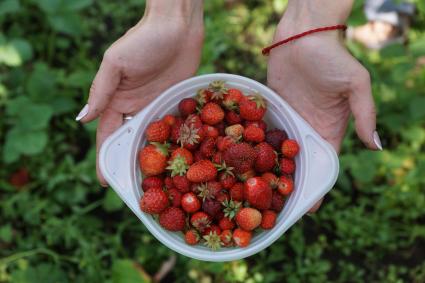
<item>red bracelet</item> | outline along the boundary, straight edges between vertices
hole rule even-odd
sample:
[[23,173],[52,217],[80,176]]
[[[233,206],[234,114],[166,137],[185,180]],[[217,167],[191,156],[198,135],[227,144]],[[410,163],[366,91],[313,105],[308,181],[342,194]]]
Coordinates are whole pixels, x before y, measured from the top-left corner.
[[330,26],[318,28],[310,30],[304,32],[290,37],[278,42],[271,45],[267,47],[262,50],[262,54],[266,56],[270,53],[271,49],[287,43],[305,36],[311,34],[324,31],[337,30],[346,30],[348,26],[344,25],[333,25],[335,26]]

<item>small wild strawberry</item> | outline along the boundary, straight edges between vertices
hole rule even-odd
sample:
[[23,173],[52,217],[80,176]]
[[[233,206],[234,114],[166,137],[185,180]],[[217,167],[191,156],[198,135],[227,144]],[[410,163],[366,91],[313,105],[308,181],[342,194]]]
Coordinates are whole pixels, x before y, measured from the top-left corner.
[[240,174],[252,169],[255,161],[256,156],[256,152],[254,148],[250,144],[243,142],[244,143],[235,144],[231,145],[224,153],[223,158],[227,165],[233,167],[235,173]]
[[211,161],[207,160],[202,160],[192,164],[187,172],[187,178],[192,182],[205,182],[216,179],[217,174],[217,170],[213,163]]
[[272,146],[271,147],[268,143],[262,142],[255,146],[255,149],[257,153],[255,161],[255,168],[257,172],[261,173],[265,172],[270,171],[275,167],[276,163],[277,155]]
[[257,209],[249,207],[245,207],[245,208],[240,209],[236,215],[236,222],[242,230],[251,231],[258,227],[261,223],[262,217],[261,213]]
[[245,247],[249,245],[252,235],[253,234],[249,231],[246,231],[238,228],[233,231],[233,240],[236,245],[240,247]]
[[216,139],[214,138],[209,137],[205,138],[201,144],[200,149],[200,151],[204,157],[209,158],[211,158],[214,154],[216,150]]
[[235,143],[234,139],[232,137],[228,136],[222,137],[224,136],[219,136],[217,139],[217,148],[220,152],[224,152],[225,151]]
[[266,142],[272,146],[276,151],[280,151],[281,149],[282,142],[287,139],[287,133],[284,131],[279,129],[276,129],[268,131],[267,130],[265,138]]
[[252,125],[246,127],[243,132],[243,137],[245,141],[257,143],[264,141],[265,137],[264,131],[260,128],[256,126]]
[[284,174],[292,174],[295,172],[295,168],[296,168],[295,162],[293,159],[283,158],[280,161],[279,165],[281,173]]
[[242,118],[246,120],[253,121],[261,120],[263,118],[266,111],[266,101],[258,94],[254,95],[251,95],[241,101],[239,106],[241,119]]
[[270,208],[275,211],[278,212],[279,212],[283,209],[285,201],[285,199],[282,194],[281,194],[275,190],[273,192],[272,199],[272,203]]
[[145,176],[151,176],[158,175],[164,172],[166,168],[167,163],[168,149],[168,145],[154,142],[142,149],[139,153],[139,160],[140,168],[142,172]]
[[228,247],[232,245],[232,230],[228,229],[230,230],[223,230],[221,234],[220,235],[220,239],[223,245],[223,246]]
[[142,197],[140,201],[140,206],[141,210],[147,213],[152,214],[156,214],[160,213],[166,209],[168,207],[169,203],[168,198],[166,194],[161,188],[155,187],[146,191]]
[[199,234],[196,230],[192,229],[186,231],[185,236],[185,240],[187,244],[191,245],[195,245],[199,242],[200,238]]
[[275,212],[271,210],[266,210],[262,212],[261,228],[266,230],[271,229],[275,226],[275,224],[277,216]]
[[170,231],[181,231],[184,229],[185,225],[185,215],[182,209],[175,207],[170,207],[166,209],[159,215],[159,222],[162,227]]
[[211,217],[206,213],[202,211],[198,211],[193,214],[190,219],[190,224],[196,229],[201,232],[202,232],[208,227],[209,227],[212,221]]
[[176,207],[180,207],[181,205],[181,201],[182,193],[178,190],[175,188],[170,188],[172,189],[168,189],[168,197],[171,203],[171,206]]
[[185,211],[188,213],[193,213],[197,211],[201,208],[201,202],[193,192],[188,192],[183,195],[181,201],[181,205],[184,211]]
[[235,222],[229,218],[227,217],[223,217],[225,218],[220,219],[219,223],[219,227],[223,230],[232,230],[235,226]]
[[170,114],[165,115],[162,119],[162,121],[163,121],[171,127],[172,126],[176,123],[176,117]]
[[153,122],[149,124],[145,132],[147,139],[148,142],[157,142],[161,143],[166,142],[170,135],[170,126],[162,120],[158,120]]
[[247,180],[244,185],[244,195],[245,199],[249,202],[251,206],[261,210],[268,209],[270,208],[272,199],[272,190],[265,180],[261,177],[254,177]]
[[229,111],[225,113],[225,118],[226,122],[230,125],[237,124],[241,123],[242,119],[241,119],[239,114],[233,111]]
[[293,158],[298,154],[299,150],[299,146],[296,140],[288,139],[284,141],[283,140],[281,147],[281,151],[284,156],[288,158]]
[[283,176],[280,176],[278,184],[277,189],[278,192],[285,196],[290,194],[293,190],[294,185],[292,177],[285,175],[281,175]]
[[191,98],[186,98],[184,99],[183,99],[179,102],[178,107],[180,113],[182,117],[186,117],[191,114],[195,113],[197,105],[197,101],[195,99]]
[[212,102],[208,102],[202,109],[200,114],[201,120],[205,123],[209,125],[214,125],[220,122],[224,119],[224,112],[222,108],[217,104]]
[[219,132],[218,129],[212,126],[204,124],[202,127],[202,129],[204,133],[206,138],[210,137],[211,138],[217,138],[219,136]]
[[193,154],[188,150],[184,148],[180,147],[178,147],[171,152],[170,160],[172,160],[177,157],[180,156],[184,158],[185,160],[187,165],[191,165],[193,162]]
[[226,136],[230,136],[235,141],[240,141],[244,133],[244,128],[242,125],[238,124],[234,124],[225,128],[225,132]]
[[243,183],[238,182],[230,188],[230,198],[235,201],[243,201],[244,197],[244,187]]
[[157,176],[152,176],[148,177],[144,178],[143,177],[142,186],[143,191],[147,191],[149,189],[153,187],[162,188],[164,184],[163,180]]
[[189,192],[190,190],[191,183],[190,182],[185,175],[179,176],[181,175],[177,175],[177,176],[172,177],[173,183],[176,189],[183,193]]

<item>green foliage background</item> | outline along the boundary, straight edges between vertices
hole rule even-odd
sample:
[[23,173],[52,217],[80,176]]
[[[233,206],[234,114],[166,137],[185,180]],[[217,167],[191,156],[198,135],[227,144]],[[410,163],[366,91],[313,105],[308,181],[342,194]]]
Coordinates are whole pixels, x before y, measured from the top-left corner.
[[[111,190],[101,189],[96,181],[94,166],[95,154],[94,143],[95,123],[83,126],[74,121],[74,117],[86,101],[89,87],[105,49],[143,15],[144,3],[140,0],[115,1],[71,0],[0,0],[0,7],[0,282],[146,282],[173,253],[154,239]],[[337,185],[327,198],[319,213],[311,217],[305,217],[271,247],[254,257],[231,263],[204,263],[177,255],[176,265],[162,282],[425,282],[425,31],[425,1],[417,0],[418,13],[408,34],[409,45],[394,45],[378,52],[366,50],[351,42],[346,43],[350,50],[371,72],[378,113],[378,126],[385,150],[377,153],[368,151],[359,143],[350,125],[340,158],[341,172]],[[286,5],[286,0],[228,1],[208,0],[205,9],[206,38],[200,73],[223,72],[240,74],[265,82],[266,59],[260,55],[261,48],[270,42],[276,24]],[[17,189],[9,183],[12,174],[24,168],[30,172],[30,182]],[[350,19],[350,24],[359,25],[365,21],[359,0]]]

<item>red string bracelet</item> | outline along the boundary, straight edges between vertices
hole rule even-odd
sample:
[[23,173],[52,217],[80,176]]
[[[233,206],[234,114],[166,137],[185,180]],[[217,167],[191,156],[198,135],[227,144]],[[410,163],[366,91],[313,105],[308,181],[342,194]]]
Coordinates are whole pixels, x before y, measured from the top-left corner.
[[273,48],[283,45],[289,42],[311,34],[324,31],[337,30],[346,30],[348,26],[344,25],[333,25],[335,26],[330,26],[318,28],[306,31],[296,35],[290,37],[278,42],[271,45],[263,49],[262,52],[263,55],[267,56]]

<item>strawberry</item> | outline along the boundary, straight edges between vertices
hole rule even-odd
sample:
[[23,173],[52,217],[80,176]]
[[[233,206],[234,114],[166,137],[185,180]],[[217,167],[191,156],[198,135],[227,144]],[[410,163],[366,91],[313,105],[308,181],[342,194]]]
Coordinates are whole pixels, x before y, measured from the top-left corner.
[[142,188],[144,192],[153,187],[162,188],[164,184],[163,180],[157,176],[150,176],[152,177],[143,178],[142,184]]
[[183,157],[185,160],[187,165],[191,165],[193,162],[193,157],[192,153],[188,150],[184,148],[180,147],[177,147],[176,149],[171,152],[170,161],[174,159],[179,156]]
[[180,113],[182,117],[186,117],[191,114],[196,112],[197,102],[195,99],[191,98],[186,98],[184,99],[183,99],[179,102],[178,107]]
[[197,211],[201,208],[201,202],[193,192],[188,192],[183,195],[181,201],[181,205],[184,211],[185,211],[188,213],[193,213]]
[[165,188],[168,189],[175,188],[175,186],[171,177],[167,176],[166,178],[165,176],[164,182]]
[[230,219],[233,219],[241,208],[242,204],[242,203],[238,201],[228,200],[226,202],[225,200],[222,204],[224,207],[223,211],[224,213],[224,217],[226,217]]
[[166,115],[162,118],[163,119],[161,120],[170,126],[170,131],[171,129],[171,128],[176,122],[176,117],[172,115],[168,114]]
[[145,176],[151,176],[158,175],[164,172],[166,168],[167,163],[168,149],[168,145],[154,142],[142,149],[139,153],[139,160],[140,168],[142,172]]
[[151,188],[145,192],[140,201],[140,206],[141,210],[147,213],[152,214],[156,214],[160,213],[165,210],[168,206],[169,204],[168,198],[166,194],[161,188],[155,187]]
[[235,226],[235,222],[229,218],[227,217],[223,217],[225,218],[220,219],[219,223],[219,227],[223,230],[233,230],[233,229]]
[[212,217],[213,219],[217,219],[220,214],[221,210],[221,203],[215,200],[211,199],[207,199],[203,202],[202,206],[202,210]]
[[220,239],[222,243],[223,246],[227,247],[232,245],[232,230],[228,229],[230,230],[223,230],[221,234],[220,235]]
[[224,95],[223,104],[225,108],[229,110],[233,110],[237,109],[238,105],[241,100],[243,96],[243,94],[240,90],[236,89],[228,89],[227,93],[225,94]]
[[217,164],[221,164],[223,162],[222,157],[222,152],[215,152],[212,159],[212,162]]
[[250,203],[250,205],[260,210],[269,209],[271,205],[272,197],[272,190],[265,180],[261,177],[254,177],[247,180],[244,185],[244,196],[246,200]]
[[298,154],[299,150],[300,149],[298,144],[297,141],[290,139],[286,139],[288,140],[283,141],[281,147],[281,151],[284,156],[288,158],[293,158]]
[[252,169],[255,161],[256,156],[256,152],[250,144],[246,143],[241,143],[237,144],[232,144],[224,153],[223,158],[226,163],[229,166],[233,167],[235,173],[240,174]]
[[221,203],[227,200],[227,201],[230,200],[230,197],[228,192],[223,190],[219,192],[216,198],[217,201]]
[[188,171],[187,172],[187,177],[189,181],[194,182],[205,182],[216,179],[217,174],[217,170],[213,163],[211,161],[207,160],[202,160],[197,162],[196,162],[190,166]]
[[243,125],[245,128],[252,125],[262,129],[265,133],[267,130],[267,125],[263,120],[259,120],[257,121],[244,121],[244,124]]
[[147,139],[148,142],[157,142],[161,143],[166,142],[170,135],[170,126],[162,120],[158,120],[153,122],[149,124],[145,132]]
[[198,116],[192,114],[188,116],[186,120],[180,127],[178,135],[177,143],[178,143],[187,149],[192,150],[196,148],[202,140],[204,136],[202,129],[202,123]]
[[183,126],[184,121],[179,117],[178,116],[175,120],[174,124],[171,126],[170,139],[173,143],[177,143],[178,139],[179,140],[180,135],[180,131],[182,124]]
[[200,238],[199,234],[196,230],[192,229],[186,231],[185,236],[185,240],[187,244],[191,245],[195,245],[199,242]]
[[211,98],[211,100],[218,102],[222,102],[220,101],[223,100],[224,96],[228,91],[228,89],[224,86],[225,82],[220,80],[218,80],[210,83],[208,87],[208,91],[209,91],[212,93]]
[[246,231],[238,228],[233,231],[233,240],[236,245],[240,247],[245,247],[249,245],[252,235],[253,234],[249,231]]
[[172,177],[173,183],[176,189],[183,193],[189,192],[190,190],[191,183],[190,182],[185,175],[181,176],[177,175],[177,176]]
[[244,187],[243,183],[238,182],[230,188],[230,198],[234,200],[235,201],[243,201],[244,197]]
[[168,162],[169,166],[166,167],[166,169],[171,171],[171,175],[172,177],[177,176],[182,176],[186,173],[189,168],[189,164],[188,166],[186,159],[183,156],[179,155],[174,158],[169,160]]
[[294,185],[292,177],[285,175],[281,175],[283,176],[280,176],[277,188],[277,191],[281,194],[285,196],[290,194],[293,190]]
[[203,183],[197,186],[197,190],[196,188],[199,197],[204,201],[207,199],[215,199],[218,195],[222,189],[222,187],[220,183],[216,181],[208,181],[210,182]]
[[168,190],[168,197],[171,203],[171,206],[175,207],[179,207],[181,206],[181,202],[182,194],[180,191],[175,188],[172,188]]
[[275,226],[277,215],[274,211],[270,210],[266,210],[262,212],[262,218],[260,227],[267,230],[271,229]]
[[219,132],[219,136],[224,136],[225,134],[225,128],[226,126],[224,122],[222,120],[221,122],[215,125],[215,127],[218,131]]
[[206,235],[203,236],[204,241],[205,240],[204,244],[212,250],[214,251],[220,248],[221,246],[221,240],[219,234],[218,235],[215,231],[211,231],[213,232],[210,232]]
[[205,138],[201,144],[200,149],[200,151],[204,157],[209,158],[210,158],[214,155],[216,148],[216,140],[217,139],[208,137],[209,138]]
[[211,217],[206,213],[202,211],[198,211],[193,214],[190,219],[190,224],[196,229],[201,232],[203,232],[206,228],[210,226],[211,222]]
[[239,105],[240,113],[241,118],[251,121],[257,121],[262,119],[263,118],[266,111],[266,101],[258,94],[254,95],[251,95],[241,101]]
[[201,234],[206,235],[207,235],[211,233],[217,233],[215,234],[220,235],[221,233],[221,228],[217,225],[213,224],[211,225],[205,229],[203,233]]
[[263,130],[262,129],[258,127],[253,125],[250,125],[244,129],[243,136],[244,140],[248,142],[260,143],[261,142],[265,139],[265,135]]
[[159,222],[162,227],[170,231],[181,231],[184,229],[185,225],[185,215],[182,209],[175,207],[169,207],[159,215]]
[[296,168],[295,161],[291,159],[286,158],[282,158],[280,161],[279,166],[280,166],[280,170],[282,174],[292,174],[294,173]]
[[287,135],[285,131],[279,129],[276,129],[268,131],[267,130],[265,138],[266,142],[272,146],[276,151],[280,151],[281,149],[282,142],[287,139]]
[[222,137],[224,136],[219,136],[217,139],[217,149],[222,152],[226,151],[229,148],[235,143],[232,137],[228,136]]
[[249,170],[241,174],[238,174],[237,177],[239,180],[239,181],[244,182],[250,178],[251,178],[256,176],[256,172],[252,169]]
[[242,119],[241,119],[239,114],[234,111],[229,111],[225,113],[225,121],[230,125],[237,124],[241,123]]
[[256,171],[261,173],[269,171],[271,171],[276,164],[277,155],[272,146],[271,146],[267,143],[263,142],[258,144],[255,148],[255,149],[257,153],[255,161],[255,167]]
[[285,201],[284,197],[279,192],[275,191],[273,191],[272,200],[271,209],[277,212],[279,212],[283,209]]
[[258,227],[261,223],[262,217],[261,213],[257,209],[249,207],[245,207],[245,208],[240,209],[236,215],[235,220],[236,218],[236,222],[240,228],[247,231],[251,231]]
[[238,124],[234,124],[225,128],[225,135],[231,137],[234,141],[238,141],[241,140],[242,136],[244,133],[244,128],[242,125]]
[[194,152],[194,162],[198,162],[199,161],[204,160],[204,157],[200,150],[198,150]]
[[202,106],[206,104],[206,103],[210,101],[212,94],[212,92],[207,89],[202,89],[198,90],[196,97],[195,95],[195,98],[196,102],[197,100],[198,105]]
[[230,189],[236,182],[236,178],[232,172],[228,173],[227,171],[225,172],[220,172],[218,176],[218,180],[219,180],[221,184],[224,189]]
[[217,104],[212,102],[208,102],[202,109],[200,115],[202,122],[203,122],[209,125],[214,125],[220,122],[224,119],[224,112],[222,108]]
[[205,137],[216,138],[219,136],[219,132],[218,129],[212,126],[204,124],[202,127],[202,129],[205,135]]
[[265,172],[267,173],[263,173],[261,177],[267,182],[272,189],[278,188],[277,187],[279,181],[279,178],[274,174],[270,172]]

